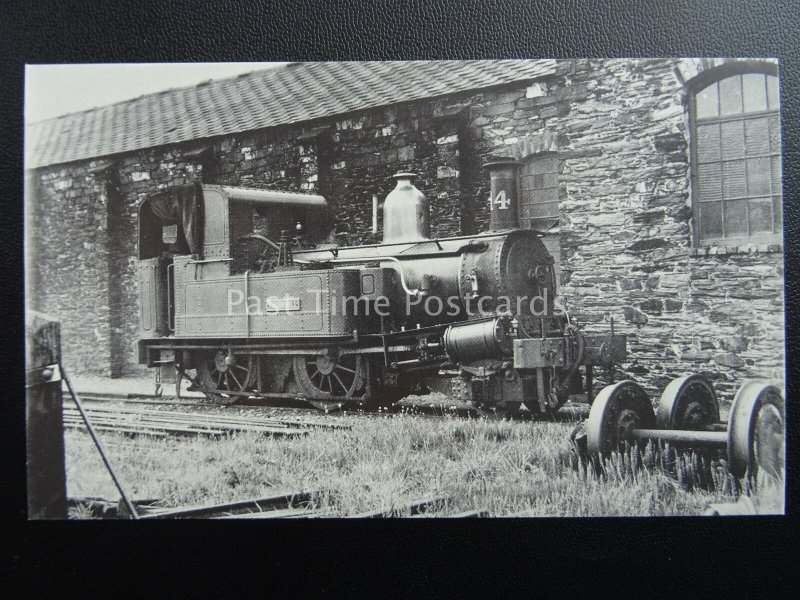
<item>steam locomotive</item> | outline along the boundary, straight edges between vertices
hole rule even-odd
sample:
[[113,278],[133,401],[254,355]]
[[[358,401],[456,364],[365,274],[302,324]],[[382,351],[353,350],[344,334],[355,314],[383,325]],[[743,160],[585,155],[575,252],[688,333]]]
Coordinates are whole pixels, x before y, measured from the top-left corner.
[[195,183],[148,196],[139,207],[138,279],[140,306],[140,336],[136,343],[137,361],[152,368],[170,364],[215,403],[228,404],[244,397],[300,399],[326,412],[357,404],[370,408],[388,405],[409,394],[444,389],[471,403],[477,410],[500,415],[514,414],[522,404],[535,415],[546,416],[559,409],[571,394],[585,392],[591,401],[593,367],[611,368],[626,357],[626,338],[611,331],[606,335],[584,335],[557,301],[554,262],[537,231],[518,227],[518,162],[501,158],[486,165],[491,183],[489,231],[470,236],[431,238],[427,198],[413,185],[413,173],[396,173],[396,186],[383,203],[383,242],[371,245],[337,246],[330,238],[327,200],[318,195]]

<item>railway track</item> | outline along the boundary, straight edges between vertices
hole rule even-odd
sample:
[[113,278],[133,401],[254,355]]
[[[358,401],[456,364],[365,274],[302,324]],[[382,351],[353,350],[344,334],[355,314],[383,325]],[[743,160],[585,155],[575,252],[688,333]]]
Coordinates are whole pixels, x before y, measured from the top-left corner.
[[[263,410],[271,413],[269,419],[284,422],[297,422],[300,426],[305,425],[313,427],[336,426],[330,422],[340,416],[367,418],[384,418],[400,414],[430,417],[453,416],[465,418],[498,418],[491,414],[480,412],[473,408],[459,403],[415,402],[411,403],[401,402],[379,412],[372,412],[357,408],[338,413],[326,414],[316,409],[290,403],[266,405],[262,402],[250,402],[244,401],[232,405],[222,406],[210,403],[201,397],[193,398],[162,397],[121,393],[115,394],[103,394],[82,392],[80,397],[86,403],[138,405],[156,407],[184,407],[218,412],[213,413],[225,417],[227,412],[240,411],[252,411],[255,419]],[[560,421],[575,421],[588,417],[589,408],[588,404],[570,402],[563,406],[553,419]],[[534,416],[522,408],[512,419],[519,421],[536,420]],[[275,417],[274,413],[281,413],[280,419]],[[294,421],[289,417],[299,417]],[[304,417],[310,417],[315,420],[309,420]]]
[[[291,491],[267,497],[218,504],[172,508],[162,508],[158,499],[132,500],[139,520],[188,519],[252,519],[343,518],[384,518],[437,516],[437,512],[447,507],[452,501],[451,496],[438,496],[419,499],[356,514],[342,515],[332,509],[320,508],[318,504],[322,491]],[[87,507],[96,518],[113,519],[124,519],[132,517],[122,501],[116,502],[99,497],[70,498],[70,505]],[[488,509],[482,508],[445,516],[445,518],[481,518],[489,516]]]
[[[101,397],[84,397],[85,411],[95,430],[113,432],[136,436],[164,437],[173,435],[218,437],[234,433],[251,432],[272,436],[292,437],[304,435],[315,429],[341,429],[350,427],[344,424],[292,419],[265,418],[254,415],[228,415],[211,412],[189,412],[182,410],[172,410],[162,405],[167,404],[171,407],[184,407],[184,403],[173,403],[165,401],[133,400],[139,404],[148,404],[162,409],[135,408],[121,404],[131,402],[127,399]],[[87,429],[78,408],[67,402],[64,406],[63,416],[65,429]]]

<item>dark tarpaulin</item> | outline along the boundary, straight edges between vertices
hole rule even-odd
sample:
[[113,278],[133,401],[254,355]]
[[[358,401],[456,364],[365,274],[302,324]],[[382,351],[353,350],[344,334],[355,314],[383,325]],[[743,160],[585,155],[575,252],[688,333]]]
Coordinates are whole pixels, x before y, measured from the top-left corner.
[[202,188],[200,181],[195,183],[172,187],[162,192],[154,194],[150,197],[150,204],[152,212],[164,225],[180,225],[180,230],[192,254],[200,254],[202,246],[203,217]]

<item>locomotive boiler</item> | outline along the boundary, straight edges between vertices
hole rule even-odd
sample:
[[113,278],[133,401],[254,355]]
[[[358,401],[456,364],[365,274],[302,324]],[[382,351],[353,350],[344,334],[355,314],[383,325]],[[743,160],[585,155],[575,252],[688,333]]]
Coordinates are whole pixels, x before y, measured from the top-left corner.
[[475,235],[441,238],[431,237],[427,198],[413,185],[413,173],[397,173],[396,186],[383,203],[383,240],[378,244],[344,247],[328,242],[328,202],[320,195],[199,184],[168,190],[147,198],[139,209],[139,248],[140,338],[137,343],[138,361],[149,366],[173,365],[212,401],[225,404],[244,397],[298,398],[327,411],[355,403],[370,407],[390,404],[410,393],[446,388],[481,410],[502,415],[513,413],[523,404],[537,416],[556,411],[572,393],[591,392],[593,366],[611,367],[626,356],[624,335],[585,336],[557,303],[554,262],[538,232],[518,227],[518,163],[504,158],[487,164],[491,185],[489,230]]

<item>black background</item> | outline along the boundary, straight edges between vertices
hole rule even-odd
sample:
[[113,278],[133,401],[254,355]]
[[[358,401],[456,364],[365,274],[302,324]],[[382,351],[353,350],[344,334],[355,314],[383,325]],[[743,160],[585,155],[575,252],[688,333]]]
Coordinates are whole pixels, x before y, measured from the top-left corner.
[[[381,590],[391,597],[417,591],[475,596],[478,588],[464,585],[474,580],[495,597],[513,592],[536,598],[544,588],[571,588],[576,596],[597,595],[600,580],[650,597],[658,588],[675,594],[677,588],[720,595],[728,588],[741,594],[741,578],[763,592],[770,585],[785,593],[798,567],[793,567],[794,510],[787,501],[787,518],[709,519],[559,519],[470,521],[402,520],[384,522],[216,523],[27,523],[25,517],[22,211],[23,83],[24,63],[254,61],[591,57],[776,57],[780,59],[784,170],[787,337],[787,407],[789,432],[798,432],[792,352],[797,345],[798,93],[800,3],[783,1],[697,1],[633,0],[614,2],[501,1],[461,2],[413,1],[173,2],[154,0],[4,1],[0,7],[2,74],[0,89],[0,190],[0,248],[5,259],[0,267],[0,287],[6,308],[1,318],[8,328],[0,354],[4,411],[0,424],[6,461],[0,478],[7,499],[4,513],[16,527],[6,530],[5,565],[16,574],[26,592],[101,594],[100,580],[112,576],[107,593],[124,592],[144,583],[165,594],[170,586],[206,585],[204,596],[217,595],[215,590],[271,596],[279,589],[295,595],[302,586],[350,597],[376,575],[389,581]],[[789,437],[787,498],[792,498],[796,482],[797,443]]]

